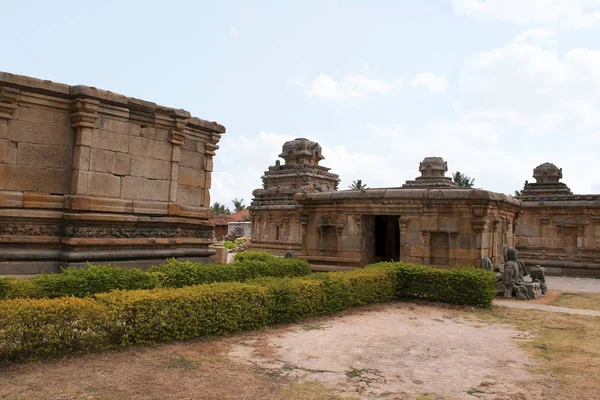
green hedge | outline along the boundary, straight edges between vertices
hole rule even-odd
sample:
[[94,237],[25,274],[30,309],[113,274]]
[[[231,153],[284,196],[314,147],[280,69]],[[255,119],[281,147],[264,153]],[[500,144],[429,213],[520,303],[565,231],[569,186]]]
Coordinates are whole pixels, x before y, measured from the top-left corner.
[[244,281],[264,276],[283,277],[293,277],[311,274],[310,264],[304,260],[286,259],[270,255],[266,256],[258,252],[248,252],[248,255],[230,264],[223,265],[195,263],[170,259],[164,264],[152,267],[148,272],[137,268],[125,268],[116,266],[88,264],[87,268],[66,268],[57,274],[43,274],[28,280],[4,278],[0,279],[0,299],[9,298],[54,298],[67,296],[86,297],[113,290],[128,290],[151,289],[163,287],[182,287],[207,283]]
[[271,298],[267,288],[259,286],[240,283],[215,283],[217,284],[194,286],[176,289],[163,289],[128,291],[116,291],[109,293],[103,293],[96,296],[98,302],[114,312],[113,323],[114,330],[113,335],[118,345],[126,345],[134,343],[160,342],[187,339],[202,336],[211,336],[235,331],[262,327],[268,323]]
[[469,305],[481,307],[490,307],[496,295],[495,274],[484,269],[471,267],[449,268],[436,268],[407,263],[379,263],[368,266],[372,268],[392,268],[396,274],[396,298],[401,299],[422,299],[462,305]]
[[[495,277],[491,272],[475,268],[440,269],[404,263],[380,263],[358,270],[328,273],[318,273],[307,276],[290,278],[261,277],[244,283],[229,282],[147,290],[119,290],[108,293],[98,293],[95,300],[67,297],[56,299],[20,299],[0,301],[0,361],[42,358],[62,354],[86,352],[138,343],[164,342],[257,328],[270,324],[297,321],[310,316],[331,314],[349,307],[401,299],[422,299],[488,307],[495,295]],[[247,260],[244,272],[262,270],[265,262]],[[162,272],[154,272],[157,279]]]
[[304,260],[287,259],[271,256],[272,258],[263,260],[250,258],[244,258],[225,265],[195,263],[188,261],[181,261],[174,259],[170,259],[164,264],[152,267],[150,271],[161,277],[163,287],[179,287],[218,282],[231,282],[236,281],[241,282],[260,277],[293,277],[311,274],[310,264]]
[[36,359],[71,353],[82,353],[109,348],[111,339],[111,333],[114,328],[112,315],[107,309],[92,299],[62,298],[58,299],[21,299],[7,300],[0,302],[0,361],[28,359]]

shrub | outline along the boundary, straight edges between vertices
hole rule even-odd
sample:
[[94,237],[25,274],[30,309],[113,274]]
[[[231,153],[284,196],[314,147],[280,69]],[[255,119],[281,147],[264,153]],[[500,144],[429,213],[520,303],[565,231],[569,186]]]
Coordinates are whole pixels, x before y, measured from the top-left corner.
[[209,285],[192,286],[178,289],[163,289],[127,291],[117,291],[97,295],[97,300],[114,311],[117,329],[115,333],[116,340],[121,346],[134,343],[157,342],[186,339],[201,336],[211,336],[246,329],[258,328],[267,325],[272,300],[268,288],[242,283],[217,283]]
[[13,299],[0,302],[0,361],[44,358],[52,355],[74,353],[83,353],[110,347],[111,315],[106,308],[91,299],[62,298],[60,299]]
[[[40,293],[35,279],[0,278],[0,300],[6,298],[38,298],[45,297]],[[4,290],[1,288],[4,283]]]
[[234,261],[240,261],[255,260],[268,262],[269,261],[273,261],[281,258],[269,253],[265,251],[246,250],[242,252],[238,253],[234,256]]
[[223,243],[223,247],[229,250],[233,249],[235,246],[234,242],[230,241],[224,241]]
[[347,285],[349,293],[349,306],[356,306],[391,301],[395,300],[396,294],[396,274],[394,268],[382,266],[377,268],[362,269],[340,272],[334,272],[329,275],[337,277]]
[[324,294],[323,301],[319,315],[328,315],[343,310],[349,306],[351,299],[351,295],[348,283],[338,274],[326,273],[316,273],[307,277],[307,279],[314,280],[322,283]]
[[491,272],[479,268],[467,267],[448,269],[435,268],[408,263],[380,263],[369,266],[370,268],[377,267],[393,268],[396,272],[396,295],[398,299],[419,298],[428,300],[483,307],[490,307],[496,294],[495,283],[495,275]]
[[300,278],[276,278],[268,277],[266,278],[259,278],[249,282],[268,288],[272,297],[270,313],[269,323],[275,323],[292,322],[300,320],[307,317],[319,315],[323,313],[322,307],[324,295],[323,284],[319,281]]
[[290,277],[307,275],[311,273],[310,264],[304,260],[296,260],[273,257],[273,259],[266,261],[250,258],[223,265],[195,263],[188,261],[181,261],[174,259],[170,259],[164,264],[150,268],[151,273],[160,273],[160,278],[164,287],[181,287],[206,283],[241,281],[267,276],[278,277]]
[[127,289],[131,290],[140,289],[149,289],[158,287],[160,283],[159,279],[155,276],[137,268],[126,268],[110,265],[98,265],[88,264],[87,268],[64,268],[60,274],[44,274],[37,277],[34,280],[40,294],[44,297],[52,298],[65,296],[86,297],[94,295],[96,293],[106,292],[116,289]]

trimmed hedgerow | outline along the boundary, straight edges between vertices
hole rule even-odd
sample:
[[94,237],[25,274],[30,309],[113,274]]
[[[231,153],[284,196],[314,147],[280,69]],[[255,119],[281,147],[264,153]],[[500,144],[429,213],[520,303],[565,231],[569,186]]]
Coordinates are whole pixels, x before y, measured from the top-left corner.
[[114,336],[119,345],[188,339],[201,336],[210,336],[247,329],[258,328],[267,325],[272,299],[267,288],[256,285],[237,283],[214,283],[216,284],[193,286],[176,289],[164,289],[125,291],[114,291],[110,293],[103,293],[96,296],[98,302],[106,306],[114,312]]
[[306,260],[285,259],[272,256],[274,258],[264,260],[248,258],[223,265],[194,263],[189,261],[181,261],[174,259],[169,259],[165,264],[151,267],[150,272],[160,274],[160,278],[164,287],[181,287],[193,285],[220,282],[244,281],[260,277],[291,277],[307,275],[311,273],[311,266]]
[[338,275],[330,273],[316,273],[306,277],[307,279],[314,280],[322,283],[324,292],[323,301],[320,311],[318,315],[328,315],[346,309],[351,302],[349,285]]
[[388,263],[371,264],[370,268],[379,267],[393,268],[396,273],[396,298],[401,299],[411,299],[416,298],[462,305],[469,305],[481,307],[490,307],[496,294],[495,281],[495,275],[491,272],[480,268],[466,267],[447,269],[424,266],[408,263]]
[[267,261],[271,261],[276,260],[281,258],[269,253],[265,251],[246,250],[242,252],[236,253],[234,257],[234,261],[246,261],[250,260]]
[[[14,299],[15,298],[40,298],[44,297],[39,291],[37,284],[35,279],[2,278],[0,278],[0,282],[3,281],[5,285],[4,290],[0,290],[0,300],[6,298]],[[2,284],[0,283],[0,287]]]
[[323,301],[325,293],[323,283],[318,281],[300,278],[279,278],[267,277],[253,280],[248,282],[265,287],[269,290],[272,301],[269,311],[270,313],[269,324],[275,323],[294,322],[312,316],[324,314]]
[[10,279],[8,278],[0,278],[0,299],[7,298],[10,291]]
[[0,302],[0,361],[46,358],[50,356],[66,354],[81,353],[110,348],[110,337],[109,332],[114,329],[110,311],[92,299],[71,298],[54,299],[13,299]]
[[159,286],[160,282],[157,276],[137,268],[125,268],[112,265],[98,265],[88,264],[87,268],[64,268],[61,273],[55,274],[46,274],[40,275],[33,280],[41,297],[53,298],[66,296],[87,297],[91,296],[97,293],[106,292],[117,289],[125,289],[129,290],[142,289],[151,289]]
[[348,287],[349,297],[348,306],[355,306],[392,301],[396,298],[396,274],[394,269],[389,267],[378,267],[376,268],[362,269],[340,272],[331,272],[330,276],[339,278]]

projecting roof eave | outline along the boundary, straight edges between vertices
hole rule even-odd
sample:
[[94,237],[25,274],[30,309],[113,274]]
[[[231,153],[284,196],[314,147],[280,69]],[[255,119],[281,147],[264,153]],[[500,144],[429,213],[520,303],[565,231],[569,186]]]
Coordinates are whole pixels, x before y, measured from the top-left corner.
[[400,200],[454,200],[458,201],[463,200],[473,200],[496,201],[510,204],[518,207],[522,206],[521,201],[511,196],[505,194],[493,192],[481,189],[463,188],[446,188],[442,189],[428,188],[382,188],[380,189],[352,190],[335,191],[316,193],[297,194],[294,199],[301,205],[316,203],[339,202],[354,202],[358,200],[373,200],[386,199],[391,200],[395,199]]

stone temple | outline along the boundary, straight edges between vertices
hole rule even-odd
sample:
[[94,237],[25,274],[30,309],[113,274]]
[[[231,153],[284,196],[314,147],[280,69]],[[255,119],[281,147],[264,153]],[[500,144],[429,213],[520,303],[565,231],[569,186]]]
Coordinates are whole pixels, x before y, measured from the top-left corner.
[[[516,197],[480,189],[460,187],[445,175],[449,167],[441,157],[427,157],[419,165],[420,176],[406,182],[401,187],[337,191],[338,177],[319,166],[318,161],[322,156],[320,146],[306,139],[297,139],[283,145],[282,157],[287,161],[284,167],[277,162],[263,175],[264,188],[255,190],[251,211],[253,225],[252,242],[254,247],[280,254],[289,251],[319,267],[335,266],[358,267],[378,261],[398,260],[438,266],[479,265],[485,256],[495,265],[503,262],[503,246],[516,247],[520,252],[520,259],[530,265],[541,264],[550,273],[591,276],[600,276],[600,195],[573,195],[567,186],[560,182],[563,172],[551,163],[540,164],[534,171],[535,183],[526,183],[520,196]],[[313,149],[313,156],[303,155],[305,161],[294,156],[292,149]]]
[[59,266],[84,265],[86,261],[141,266],[159,263],[169,256],[210,262],[213,226],[207,221],[212,215],[210,204],[211,173],[217,144],[225,130],[222,125],[193,117],[186,110],[174,109],[87,86],[73,86],[0,72],[0,275],[33,274],[45,271],[56,272]]

